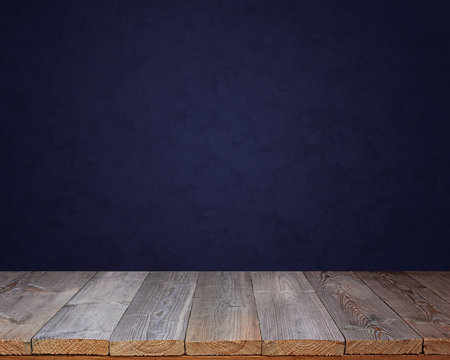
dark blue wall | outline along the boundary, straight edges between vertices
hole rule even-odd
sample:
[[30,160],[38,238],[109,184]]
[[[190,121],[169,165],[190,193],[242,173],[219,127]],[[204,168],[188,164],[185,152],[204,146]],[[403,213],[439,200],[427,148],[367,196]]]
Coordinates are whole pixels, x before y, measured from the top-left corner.
[[0,173],[1,269],[437,269],[450,270],[450,1],[295,1],[277,0],[39,1],[1,0],[0,5],[0,64],[1,88]]

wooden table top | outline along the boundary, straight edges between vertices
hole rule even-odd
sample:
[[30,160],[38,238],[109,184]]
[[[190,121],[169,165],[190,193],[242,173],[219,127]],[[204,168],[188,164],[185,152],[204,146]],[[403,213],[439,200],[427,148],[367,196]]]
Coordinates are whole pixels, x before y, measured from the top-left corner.
[[313,356],[331,355],[350,358],[370,359],[359,355],[390,354],[395,355],[422,354],[422,357],[450,359],[450,272],[0,272],[0,355],[19,355],[8,359],[29,358],[37,355],[166,356],[198,357],[203,355],[228,356],[254,355],[259,358],[266,356]]

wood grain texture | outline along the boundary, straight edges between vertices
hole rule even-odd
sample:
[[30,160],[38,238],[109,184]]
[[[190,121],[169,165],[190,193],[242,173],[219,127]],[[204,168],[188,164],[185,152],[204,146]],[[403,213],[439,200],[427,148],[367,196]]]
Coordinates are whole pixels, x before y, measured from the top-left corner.
[[[431,355],[417,354],[415,355],[354,355],[332,356],[274,356],[206,356],[159,356],[151,357],[151,360],[334,360],[332,359],[339,360],[450,360],[450,356],[446,355]],[[0,359],[9,360],[108,360],[115,359],[110,356],[77,356],[72,355],[68,356],[54,355],[32,355],[30,356],[0,356]],[[116,359],[125,360],[148,360],[150,357],[140,356],[124,356]]]
[[438,271],[423,271],[419,272],[417,271],[415,272],[406,272],[406,274],[418,281],[441,297],[448,302],[450,302],[450,272]]
[[109,351],[109,339],[114,329],[147,275],[147,272],[99,272],[36,334],[32,340],[33,354],[86,354],[107,355]]
[[9,290],[16,286],[18,283],[19,278],[29,273],[25,272],[13,271],[0,271],[0,294]]
[[354,274],[349,272],[305,272],[306,276],[340,329],[346,340],[346,354],[397,354],[420,353],[422,349],[422,338],[390,308]]
[[422,284],[402,272],[377,272],[379,273],[358,272],[357,275],[393,309],[420,335],[424,338],[423,349],[425,354],[443,354],[450,355],[450,304]]
[[38,330],[58,312],[94,274],[93,272],[32,272],[16,277],[11,274],[4,276],[3,284],[7,283],[0,294],[0,354],[6,355],[13,354],[31,354],[31,340]]
[[191,355],[252,355],[261,353],[261,339],[255,301],[253,294],[250,276],[249,272],[203,272],[199,274],[197,287],[194,297],[190,319],[188,325],[186,340],[186,354]]
[[144,282],[112,334],[110,341],[110,352],[111,356],[140,355],[183,355],[185,351],[184,341],[194,293],[197,284],[198,272],[151,272]]
[[251,274],[261,331],[262,343],[262,355],[344,355],[344,338],[338,329],[333,320],[319,299],[302,272],[253,272]]

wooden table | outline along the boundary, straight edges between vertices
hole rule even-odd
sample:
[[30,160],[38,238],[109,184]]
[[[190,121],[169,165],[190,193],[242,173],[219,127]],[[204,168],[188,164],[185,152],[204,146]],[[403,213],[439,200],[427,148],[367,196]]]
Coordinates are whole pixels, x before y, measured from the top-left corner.
[[242,360],[263,359],[324,359],[334,355],[340,359],[399,359],[450,359],[450,272],[151,272],[0,272],[0,359],[74,359],[103,359],[115,356],[132,359],[148,356],[157,356],[167,359],[224,359]]

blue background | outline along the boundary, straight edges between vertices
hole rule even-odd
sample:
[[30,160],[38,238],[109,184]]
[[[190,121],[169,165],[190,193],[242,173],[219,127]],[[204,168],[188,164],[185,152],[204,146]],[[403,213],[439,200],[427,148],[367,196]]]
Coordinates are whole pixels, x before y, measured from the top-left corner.
[[446,1],[301,1],[275,0],[25,1],[0,1],[0,120],[0,173],[1,269],[232,269],[392,269],[450,269],[450,3]]

